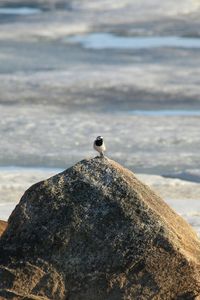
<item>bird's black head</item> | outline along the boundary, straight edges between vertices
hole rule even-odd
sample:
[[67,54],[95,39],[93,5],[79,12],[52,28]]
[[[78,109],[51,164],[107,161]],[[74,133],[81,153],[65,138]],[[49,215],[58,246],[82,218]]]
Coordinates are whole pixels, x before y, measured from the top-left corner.
[[103,142],[103,137],[102,136],[98,136],[95,141],[95,145],[98,146],[102,146]]

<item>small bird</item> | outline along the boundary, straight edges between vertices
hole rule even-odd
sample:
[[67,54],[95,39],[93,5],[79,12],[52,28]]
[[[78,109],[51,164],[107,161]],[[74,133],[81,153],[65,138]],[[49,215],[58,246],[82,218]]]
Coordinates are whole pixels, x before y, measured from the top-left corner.
[[100,153],[100,157],[104,157],[104,152],[106,149],[103,139],[103,138],[102,136],[98,136],[95,140],[93,145],[94,149]]

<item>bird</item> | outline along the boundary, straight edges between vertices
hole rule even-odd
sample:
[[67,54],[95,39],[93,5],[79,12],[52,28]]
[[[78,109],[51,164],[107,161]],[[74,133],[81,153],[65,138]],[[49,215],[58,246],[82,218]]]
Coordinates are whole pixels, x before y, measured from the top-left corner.
[[98,136],[95,140],[93,146],[94,149],[100,153],[100,157],[104,157],[104,152],[106,149],[104,141],[102,136]]

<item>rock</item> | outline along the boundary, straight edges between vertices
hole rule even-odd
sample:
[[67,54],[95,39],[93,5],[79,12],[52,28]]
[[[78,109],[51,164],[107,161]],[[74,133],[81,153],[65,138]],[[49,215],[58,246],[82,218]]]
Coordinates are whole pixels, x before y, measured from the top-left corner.
[[0,237],[5,230],[7,226],[7,222],[0,220]]
[[15,209],[9,219],[7,228],[0,240],[0,299],[7,299],[105,300],[166,299],[196,299],[200,294],[200,243],[193,229],[147,186],[139,181],[133,173],[111,160],[104,158],[96,158],[88,160],[83,160],[71,168],[42,182],[36,184],[26,191],[19,204]]

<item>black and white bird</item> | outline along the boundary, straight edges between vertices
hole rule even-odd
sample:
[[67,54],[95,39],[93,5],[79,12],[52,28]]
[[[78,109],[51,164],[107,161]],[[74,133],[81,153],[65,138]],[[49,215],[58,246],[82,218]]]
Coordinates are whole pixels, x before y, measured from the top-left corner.
[[104,153],[106,149],[103,138],[102,136],[98,136],[95,140],[93,146],[95,150],[99,152],[101,157],[104,157]]

